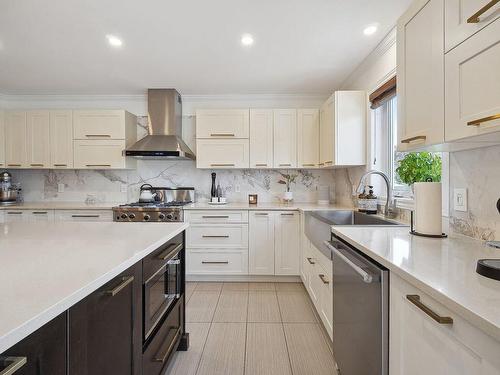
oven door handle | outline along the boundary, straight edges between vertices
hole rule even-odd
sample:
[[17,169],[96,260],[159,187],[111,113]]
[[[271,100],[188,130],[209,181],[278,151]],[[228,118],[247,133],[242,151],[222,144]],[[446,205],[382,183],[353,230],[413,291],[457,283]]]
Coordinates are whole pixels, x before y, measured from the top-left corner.
[[[167,249],[158,256],[158,259],[161,260],[166,261],[172,258],[182,249],[183,245],[183,243],[175,244],[176,243],[169,245]],[[174,246],[175,246],[171,251],[170,249]]]
[[364,279],[362,280],[366,283],[370,283],[373,281],[373,277],[365,271],[360,267],[354,263],[338,250],[338,249],[331,245],[329,241],[324,241],[325,247],[326,245],[329,249],[333,251],[335,255],[339,257],[341,259],[350,267]]

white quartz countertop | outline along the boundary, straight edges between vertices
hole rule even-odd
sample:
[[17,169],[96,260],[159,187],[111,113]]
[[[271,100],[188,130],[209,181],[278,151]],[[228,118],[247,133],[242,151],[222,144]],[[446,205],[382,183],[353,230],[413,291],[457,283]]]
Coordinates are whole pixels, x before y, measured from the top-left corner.
[[122,223],[64,222],[42,223],[20,223],[0,224],[0,353],[18,342],[146,256],[163,244],[188,227],[188,223]]
[[37,210],[43,209],[48,210],[52,209],[57,210],[101,210],[112,209],[112,207],[117,206],[125,203],[121,202],[105,202],[101,203],[87,204],[84,202],[55,202],[43,201],[41,202],[27,202],[17,203],[14,205],[6,205],[4,206],[0,205],[0,210],[18,209]]
[[333,226],[332,232],[390,270],[425,292],[496,339],[500,341],[500,282],[477,274],[475,270],[477,260],[487,258],[500,259],[500,250],[489,247],[479,241],[459,235],[452,235],[445,239],[435,239],[413,236],[408,233],[408,228],[338,227]]
[[198,202],[182,207],[186,210],[203,210],[207,209],[224,210],[281,210],[279,211],[288,210],[302,211],[323,210],[338,210],[343,209],[352,210],[352,208],[348,208],[333,204],[324,205],[320,205],[316,203],[292,202],[293,203],[286,204],[275,202],[264,202],[256,204],[250,204],[243,202],[233,202],[222,205],[213,205],[206,202]]

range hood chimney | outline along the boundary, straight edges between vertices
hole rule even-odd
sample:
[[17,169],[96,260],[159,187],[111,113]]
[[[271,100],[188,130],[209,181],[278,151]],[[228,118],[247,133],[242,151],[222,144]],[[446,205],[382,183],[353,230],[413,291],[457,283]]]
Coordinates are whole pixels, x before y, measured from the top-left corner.
[[185,143],[182,139],[182,102],[180,94],[174,89],[148,89],[148,126],[149,134],[125,150],[125,155],[146,159],[170,159],[191,160],[195,160],[195,155]]

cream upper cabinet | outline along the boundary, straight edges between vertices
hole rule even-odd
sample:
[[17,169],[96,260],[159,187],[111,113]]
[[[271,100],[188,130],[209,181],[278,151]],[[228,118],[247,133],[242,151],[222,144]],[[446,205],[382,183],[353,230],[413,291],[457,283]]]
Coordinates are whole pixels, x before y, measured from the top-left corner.
[[308,168],[313,167],[317,167],[319,162],[319,141],[320,143],[319,134],[319,109],[299,109],[297,112],[297,160],[298,160],[297,167],[303,167]]
[[74,168],[79,169],[122,169],[127,168],[126,158],[122,156],[123,151],[126,147],[124,140],[74,140]]
[[400,151],[408,151],[418,147],[442,143],[444,138],[444,0],[417,0],[412,3],[410,7],[397,22],[397,76],[398,114],[398,134],[399,142],[398,147]]
[[198,168],[210,168],[214,169],[223,168],[249,168],[249,139],[197,139],[196,142],[197,155],[196,160],[196,164]]
[[[444,9],[445,13],[445,48],[447,52],[492,22],[500,17],[500,2],[489,8],[484,7],[493,2],[490,0],[446,0]],[[477,18],[473,16],[478,15]]]
[[274,118],[274,168],[297,168],[297,109],[278,109],[273,112]]
[[73,110],[74,139],[126,139],[136,139],[137,127],[137,120],[135,116],[123,110]]
[[273,110],[269,109],[250,109],[250,168],[273,168]]
[[366,117],[367,99],[365,91],[337,91],[322,105],[320,112],[320,139],[319,143],[320,153],[319,167],[362,165],[366,164]]
[[[500,131],[500,20],[498,19],[446,54],[445,59],[445,141],[459,140],[466,137],[483,135],[488,133]],[[485,142],[494,141],[492,137],[483,137]]]
[[27,136],[26,140],[27,160],[27,166],[31,168],[50,168],[50,111],[27,111]]
[[205,109],[196,111],[196,138],[249,138],[249,109]]
[[275,239],[275,232],[274,223],[275,213],[271,211],[249,211],[249,274],[258,275],[274,275],[275,269],[275,264],[274,260],[275,252],[275,247],[274,243]]
[[4,112],[0,110],[0,167],[5,167],[5,127],[4,116]]
[[67,110],[65,111],[50,111],[50,168],[73,168],[73,127],[72,110]]
[[300,228],[299,213],[296,212],[278,211],[275,218],[275,275],[299,275],[300,251],[300,237],[299,230]]
[[22,111],[7,111],[5,114],[5,159],[6,167],[15,168],[27,167],[27,152],[26,145],[27,133],[26,112]]
[[[500,343],[443,306],[425,293],[411,285],[391,272],[390,285],[390,306],[389,371],[391,375],[419,375],[424,374],[433,375],[452,374],[460,375],[483,374],[500,374]],[[441,324],[430,317],[432,312],[442,317],[449,317],[454,321],[447,324]],[[418,297],[420,303],[424,305],[420,307],[411,301]]]

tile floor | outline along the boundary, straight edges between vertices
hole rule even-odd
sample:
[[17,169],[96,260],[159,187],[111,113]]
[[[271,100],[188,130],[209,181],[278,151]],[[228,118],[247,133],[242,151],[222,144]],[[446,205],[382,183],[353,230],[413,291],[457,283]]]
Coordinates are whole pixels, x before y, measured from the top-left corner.
[[187,330],[190,334],[190,351],[176,353],[165,375],[217,375],[221,374],[234,375],[330,375],[334,373],[333,357],[325,334],[318,321],[307,293],[301,283],[227,283],[202,282],[198,283],[187,283],[186,294],[187,307],[186,312]]

